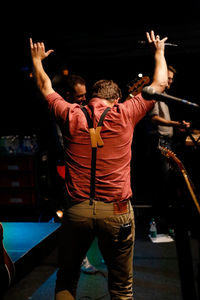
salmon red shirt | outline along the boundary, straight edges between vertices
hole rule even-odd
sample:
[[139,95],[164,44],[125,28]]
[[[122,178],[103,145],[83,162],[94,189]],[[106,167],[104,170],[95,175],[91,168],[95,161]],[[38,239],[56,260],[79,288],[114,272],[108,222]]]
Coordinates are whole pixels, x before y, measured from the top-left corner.
[[[147,112],[153,108],[155,101],[147,101],[142,98],[140,94],[122,103],[117,104],[106,114],[100,134],[104,143],[103,147],[97,149],[96,171],[95,200],[99,201],[108,202],[122,201],[132,196],[130,173],[130,164],[132,152],[131,149],[132,141],[135,125],[144,117]],[[73,201],[79,202],[90,198],[90,181],[91,159],[92,151],[89,131],[87,121],[85,116],[81,109],[79,104],[73,104],[66,102],[58,93],[52,93],[46,97],[49,107],[54,113],[62,132],[64,145],[66,174],[65,178],[65,182],[69,198]],[[100,98],[92,98],[86,106],[89,112],[91,117],[94,116],[94,129],[96,127],[101,115],[107,106]]]

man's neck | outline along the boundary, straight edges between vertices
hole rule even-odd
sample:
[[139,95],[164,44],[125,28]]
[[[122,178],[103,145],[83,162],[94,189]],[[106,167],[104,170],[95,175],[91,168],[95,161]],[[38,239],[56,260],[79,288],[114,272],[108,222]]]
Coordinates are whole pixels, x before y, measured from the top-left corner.
[[112,101],[107,100],[105,99],[101,99],[103,103],[107,106],[112,108],[114,105],[118,103],[118,99],[116,99]]

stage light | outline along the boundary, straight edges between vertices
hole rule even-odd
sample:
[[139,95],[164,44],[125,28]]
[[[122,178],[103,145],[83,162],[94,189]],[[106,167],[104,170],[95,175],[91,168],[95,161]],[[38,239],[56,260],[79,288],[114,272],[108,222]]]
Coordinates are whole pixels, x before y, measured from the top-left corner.
[[63,69],[62,71],[63,75],[68,76],[69,74],[69,70],[67,69]]
[[64,217],[63,216],[63,212],[61,210],[57,210],[59,211],[56,211],[57,216],[60,218]]

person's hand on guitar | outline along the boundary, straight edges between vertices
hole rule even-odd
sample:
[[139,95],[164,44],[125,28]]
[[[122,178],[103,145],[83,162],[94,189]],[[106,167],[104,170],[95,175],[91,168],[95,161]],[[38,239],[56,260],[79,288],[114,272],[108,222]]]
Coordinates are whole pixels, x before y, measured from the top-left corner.
[[178,123],[180,123],[179,127],[179,131],[184,132],[188,130],[186,129],[189,129],[191,125],[191,123],[189,122],[185,122],[187,121],[183,120]]

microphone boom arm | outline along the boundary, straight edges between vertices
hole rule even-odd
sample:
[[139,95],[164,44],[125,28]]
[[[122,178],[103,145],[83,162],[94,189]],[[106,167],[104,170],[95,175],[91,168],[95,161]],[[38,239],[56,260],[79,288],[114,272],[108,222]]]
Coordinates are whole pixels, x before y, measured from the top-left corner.
[[145,86],[142,91],[142,95],[144,99],[149,100],[154,100],[166,102],[171,100],[178,101],[185,104],[199,108],[200,108],[200,105],[196,103],[188,101],[189,100],[183,99],[169,95],[165,93],[159,93],[154,90],[151,86]]

